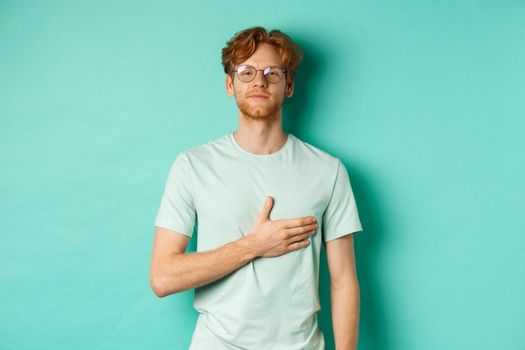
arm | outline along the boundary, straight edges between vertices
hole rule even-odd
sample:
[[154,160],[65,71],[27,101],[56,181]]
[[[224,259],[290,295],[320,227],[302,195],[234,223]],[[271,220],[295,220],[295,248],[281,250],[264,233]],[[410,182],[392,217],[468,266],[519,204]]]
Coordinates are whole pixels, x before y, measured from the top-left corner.
[[184,234],[156,226],[150,270],[150,285],[157,296],[162,297],[210,283],[227,275],[240,268],[256,258],[279,256],[306,247],[309,242],[308,238],[316,233],[318,225],[315,221],[315,217],[308,216],[297,218],[270,220],[269,215],[273,207],[273,200],[268,195],[263,206],[252,227],[247,235],[217,248],[202,252],[185,253],[190,237]]
[[357,350],[357,345],[359,320],[360,298],[359,286],[355,269],[355,264],[353,234],[349,234],[339,238],[325,242],[330,278],[330,284],[331,288],[330,292],[332,316],[332,321],[334,333],[334,337],[337,350]]
[[157,296],[162,297],[175,293],[207,284],[223,277],[243,266],[255,258],[256,254],[249,242],[249,235],[208,251],[184,254],[191,238],[183,234],[156,226],[150,270],[150,285]]

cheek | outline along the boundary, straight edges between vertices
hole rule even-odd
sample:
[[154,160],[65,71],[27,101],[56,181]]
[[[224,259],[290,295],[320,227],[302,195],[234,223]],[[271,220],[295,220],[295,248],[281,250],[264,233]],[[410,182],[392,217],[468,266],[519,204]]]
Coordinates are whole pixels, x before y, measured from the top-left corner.
[[234,90],[236,95],[238,95],[243,96],[241,95],[245,94],[245,89],[244,89],[241,87],[237,85],[238,86],[234,86]]
[[279,101],[283,100],[286,94],[286,90],[283,89],[281,90],[277,92],[276,91],[275,98],[278,102]]

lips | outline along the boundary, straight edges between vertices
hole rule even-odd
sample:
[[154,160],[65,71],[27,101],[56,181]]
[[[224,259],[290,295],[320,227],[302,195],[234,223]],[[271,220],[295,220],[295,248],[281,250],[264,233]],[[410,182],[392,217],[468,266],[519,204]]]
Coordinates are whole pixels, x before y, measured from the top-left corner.
[[252,94],[250,95],[249,96],[249,97],[262,98],[269,98],[269,95],[263,94]]

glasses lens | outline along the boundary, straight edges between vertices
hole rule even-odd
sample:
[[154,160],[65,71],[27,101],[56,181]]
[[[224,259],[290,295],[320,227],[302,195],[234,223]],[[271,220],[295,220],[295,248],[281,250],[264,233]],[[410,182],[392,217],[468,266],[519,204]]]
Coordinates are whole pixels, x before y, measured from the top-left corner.
[[284,73],[281,69],[276,67],[271,67],[273,68],[267,68],[264,70],[264,74],[267,80],[271,83],[276,83],[280,81],[283,77]]
[[[237,74],[240,80],[244,82],[249,82],[253,80],[257,73],[257,71],[254,67],[247,65],[242,65],[237,68]],[[283,78],[284,74],[281,68],[277,67],[267,67],[263,72],[265,77],[268,82],[273,83],[277,83]]]
[[256,72],[255,68],[250,66],[244,65],[238,67],[237,71],[239,79],[244,82],[248,82],[252,80],[256,74]]

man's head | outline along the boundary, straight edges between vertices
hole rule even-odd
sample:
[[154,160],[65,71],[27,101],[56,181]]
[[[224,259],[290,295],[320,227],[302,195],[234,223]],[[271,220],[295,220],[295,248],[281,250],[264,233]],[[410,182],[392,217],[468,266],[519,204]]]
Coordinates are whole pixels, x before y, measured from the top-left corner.
[[[303,56],[302,49],[285,34],[278,30],[267,31],[261,27],[253,27],[236,33],[234,37],[227,42],[227,46],[222,49],[222,62],[226,76],[226,87],[228,96],[234,96],[241,113],[245,116],[254,118],[279,115],[285,96],[289,97],[293,95],[295,73]],[[267,98],[256,98],[251,96],[255,94],[262,94]],[[269,75],[276,77],[282,76],[281,80],[273,80]],[[250,70],[254,68],[258,71]]]

